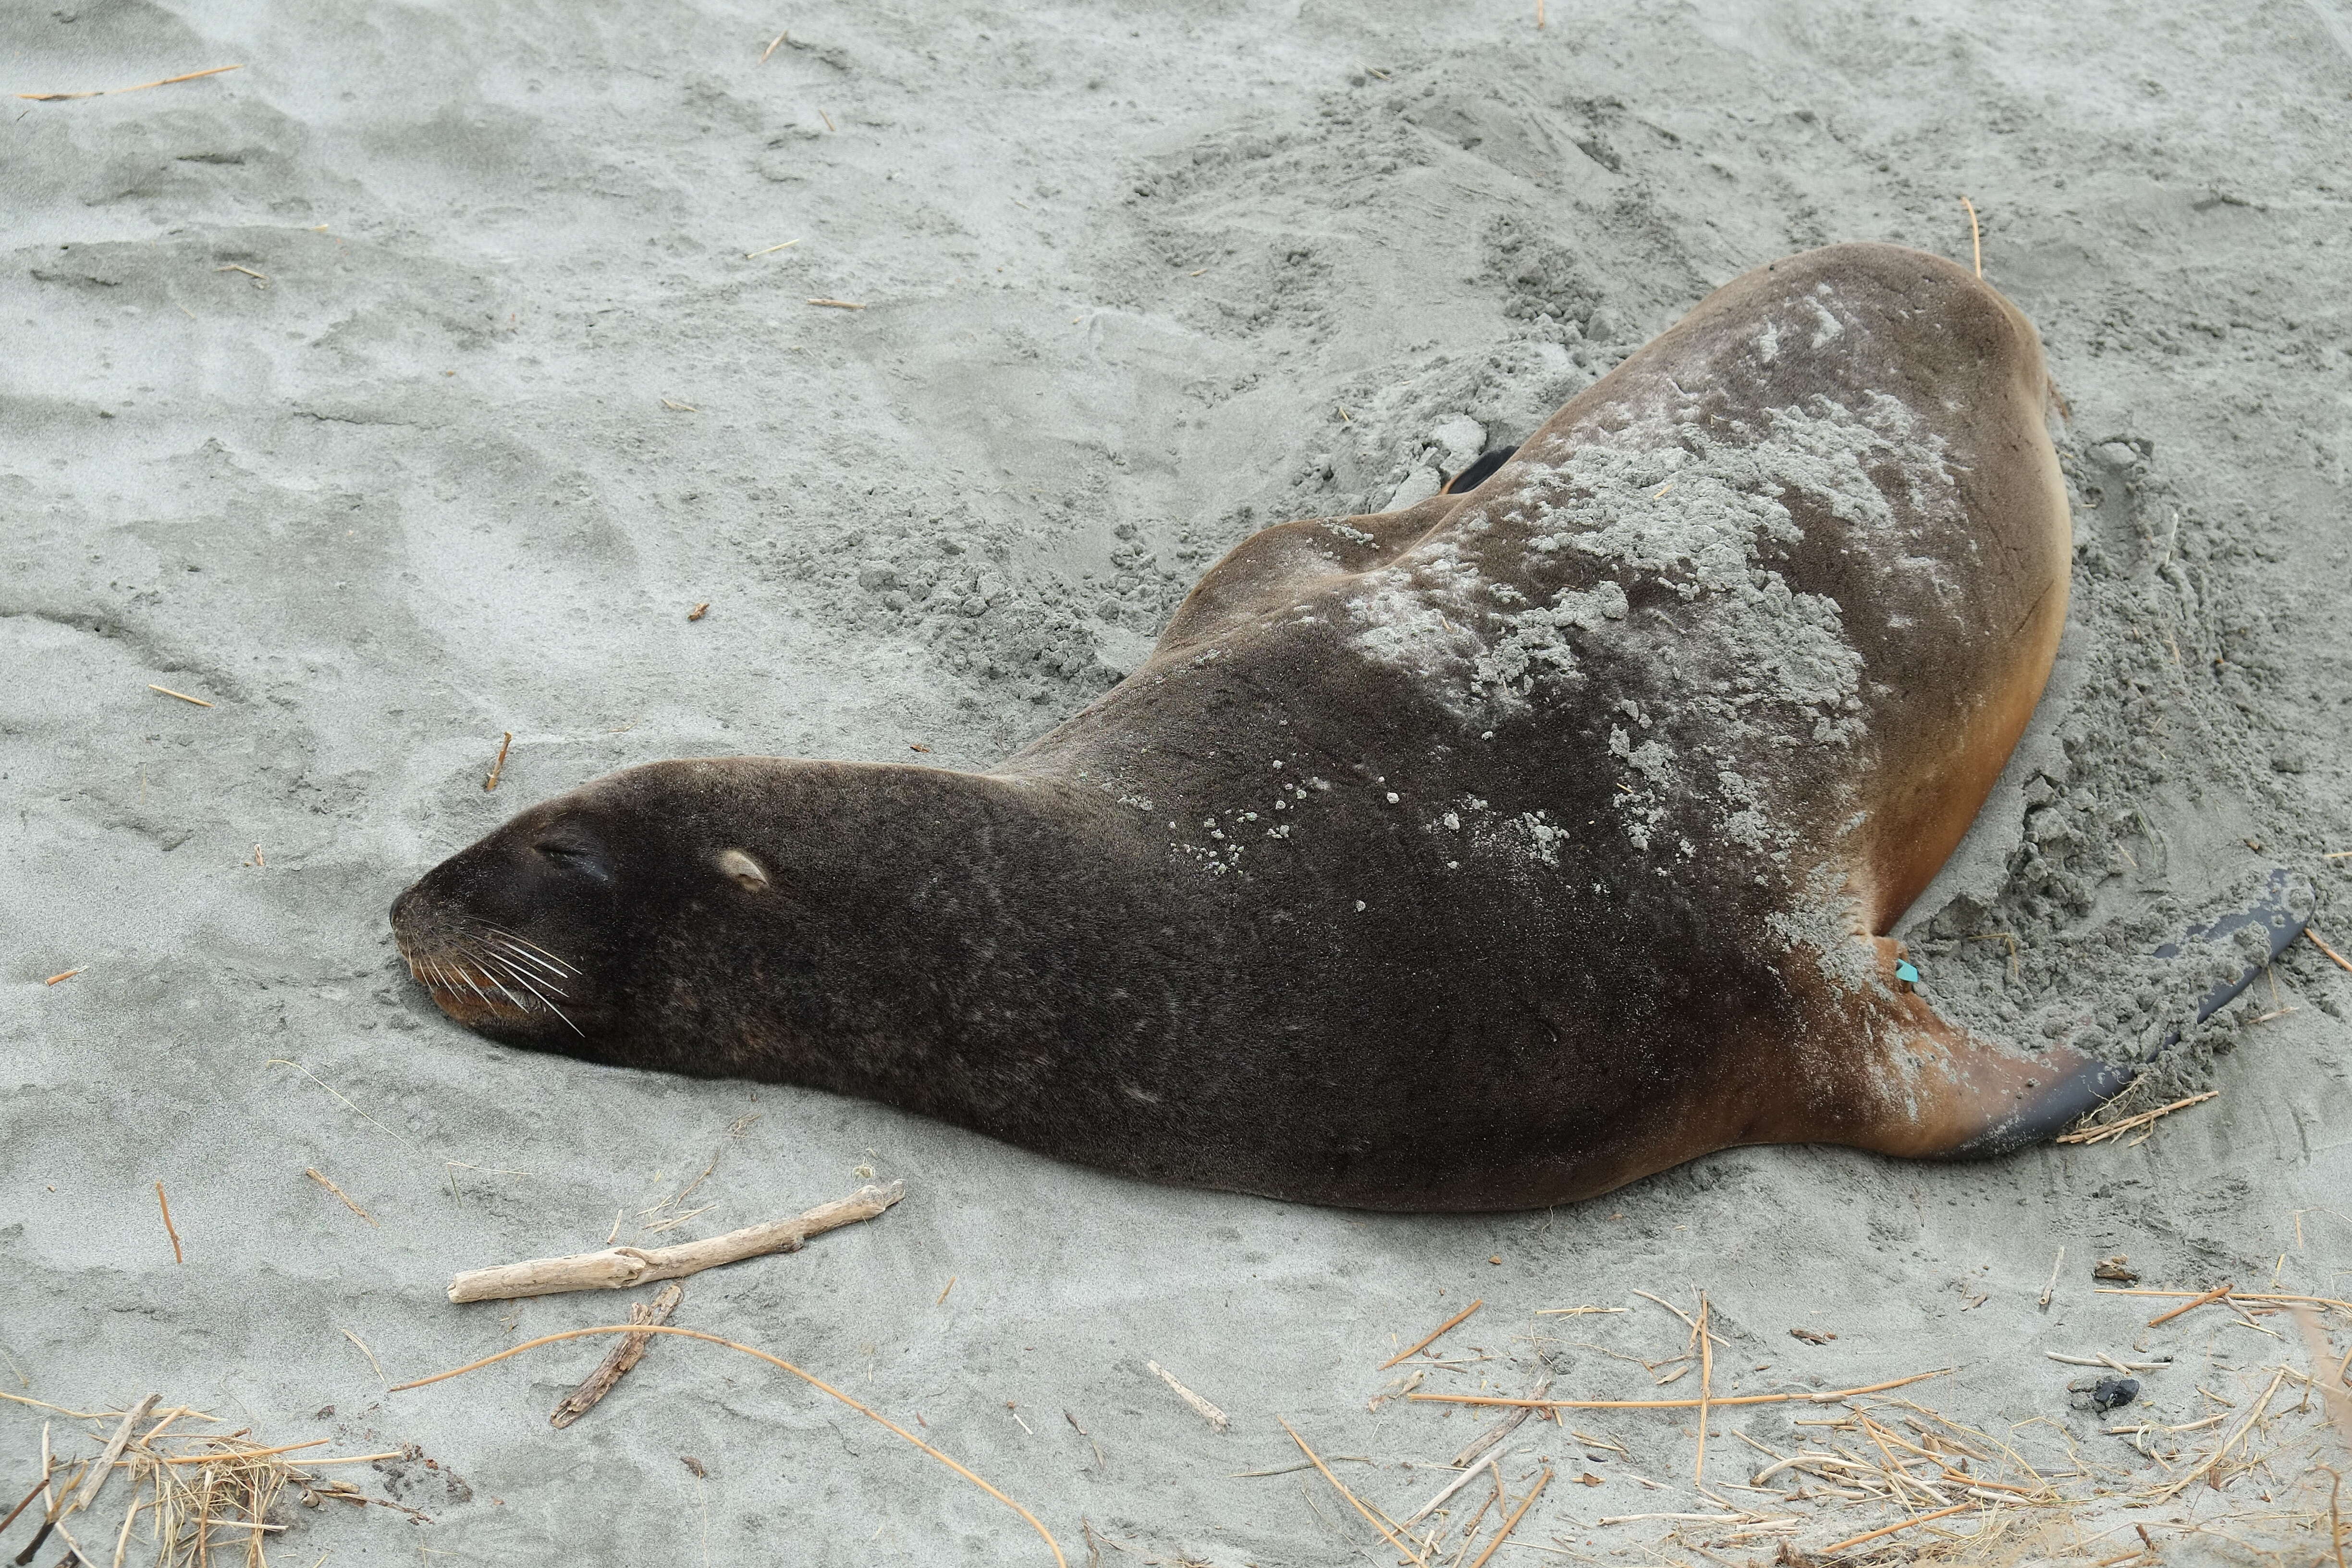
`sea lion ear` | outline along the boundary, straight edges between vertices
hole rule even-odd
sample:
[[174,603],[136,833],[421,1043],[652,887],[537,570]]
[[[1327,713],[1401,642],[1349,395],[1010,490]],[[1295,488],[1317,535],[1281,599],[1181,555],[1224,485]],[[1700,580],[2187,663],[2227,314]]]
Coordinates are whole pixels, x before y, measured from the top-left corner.
[[714,858],[714,863],[719,870],[748,892],[761,892],[767,889],[771,880],[767,871],[758,861],[743,850],[730,848],[719,852]]

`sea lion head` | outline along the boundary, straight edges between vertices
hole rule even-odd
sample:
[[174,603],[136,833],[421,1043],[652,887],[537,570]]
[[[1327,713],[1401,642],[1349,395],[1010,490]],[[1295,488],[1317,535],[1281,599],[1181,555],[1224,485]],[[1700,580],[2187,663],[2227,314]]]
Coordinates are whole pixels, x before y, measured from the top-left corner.
[[697,1070],[698,1063],[663,1061],[662,1042],[693,1037],[703,1005],[740,984],[714,932],[746,924],[775,928],[763,950],[789,963],[791,913],[775,893],[778,826],[793,814],[783,797],[806,794],[804,768],[763,758],[657,763],[607,776],[530,808],[429,872],[398,897],[390,914],[398,948],[412,974],[449,1017],[502,1042],[601,1060]]
[[[1072,944],[1101,856],[1076,847],[1057,795],[1016,779],[904,764],[741,757],[656,763],[605,776],[530,808],[431,870],[394,902],[391,925],[410,973],[450,1018],[504,1043],[612,1064],[704,1076],[740,1076],[869,1089],[904,1055],[903,1041],[927,1033],[992,984],[1013,985]],[[1010,1016],[1019,1009],[999,998],[984,1009]],[[1016,880],[1031,896],[1007,897]]]

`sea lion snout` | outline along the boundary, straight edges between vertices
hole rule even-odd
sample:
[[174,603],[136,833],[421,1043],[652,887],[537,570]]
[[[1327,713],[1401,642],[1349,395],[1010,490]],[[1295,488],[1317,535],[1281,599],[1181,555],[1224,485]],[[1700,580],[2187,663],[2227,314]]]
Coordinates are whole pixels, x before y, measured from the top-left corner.
[[601,942],[594,938],[618,876],[614,856],[591,825],[576,817],[532,813],[436,867],[397,897],[390,912],[396,945],[412,975],[447,1016],[466,1026],[517,1044],[542,1047],[587,1038],[600,1008],[592,973]]

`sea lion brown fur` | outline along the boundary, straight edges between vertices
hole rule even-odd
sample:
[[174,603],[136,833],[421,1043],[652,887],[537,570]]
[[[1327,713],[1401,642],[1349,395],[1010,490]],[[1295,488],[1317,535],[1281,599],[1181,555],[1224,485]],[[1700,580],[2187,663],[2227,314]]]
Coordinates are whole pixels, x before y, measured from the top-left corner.
[[393,920],[410,967],[452,1016],[499,1039],[628,1067],[789,1082],[881,1100],[1060,1157],[1149,1178],[1376,1209],[1502,1209],[1579,1199],[1727,1145],[1817,1140],[1915,1157],[1987,1149],[2042,1130],[2085,1059],[1964,1034],[1897,978],[1888,928],[1960,840],[2040,696],[2065,615],[2069,512],[2043,419],[2048,382],[2032,326],[1991,288],[1940,258],[1860,244],[1800,254],[1738,278],[1563,408],[1483,484],[1393,513],[1273,527],[1234,549],[1192,591],[1146,663],[1104,698],[990,772],[760,758],[673,762],[624,771],[527,811],[402,894]]

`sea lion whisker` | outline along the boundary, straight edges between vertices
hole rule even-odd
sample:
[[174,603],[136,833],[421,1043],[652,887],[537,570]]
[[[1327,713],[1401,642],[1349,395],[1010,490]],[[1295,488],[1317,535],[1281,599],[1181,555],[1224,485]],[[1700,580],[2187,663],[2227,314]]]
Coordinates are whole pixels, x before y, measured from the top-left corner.
[[530,965],[533,970],[551,984],[569,974],[575,975],[579,972],[562,969],[522,950],[510,942],[493,935],[485,939],[512,959]]
[[500,978],[499,974],[489,970],[487,965],[482,965],[482,973],[490,984],[520,1011],[527,1013],[530,1011],[530,1005]]
[[581,973],[552,953],[516,933],[478,920],[475,924],[479,931],[504,938],[527,949],[568,973],[577,976]]
[[434,972],[441,987],[454,994],[461,989],[465,983],[460,970],[444,955],[436,955],[433,961]]
[[576,1035],[584,1039],[585,1034],[557,1004],[538,992],[535,987],[530,987],[528,982],[524,982],[527,989],[530,989],[547,1009]]
[[535,994],[569,999],[568,991],[544,974],[524,972],[502,955],[478,953],[484,960],[494,964],[498,971],[531,989]]
[[[584,1039],[584,1034],[560,1006],[527,977],[510,966],[502,965],[508,976],[525,988],[551,1013]],[[556,994],[560,995],[563,994],[559,989]]]
[[481,987],[469,967],[462,962],[454,966],[454,971],[458,976],[481,1000],[494,1014],[498,1011],[498,1005]]
[[[547,975],[561,975],[564,971],[535,952],[528,952],[514,941],[482,926],[478,926],[473,934],[478,942],[489,942],[489,946],[527,963],[535,971]],[[482,947],[477,947],[479,953]]]
[[508,978],[518,978],[511,970],[504,970],[494,963],[488,955],[471,946],[465,946],[460,949],[470,963],[520,1011],[527,1014],[531,1011],[531,1006],[514,992],[500,976],[503,972]]
[[484,921],[474,920],[467,922],[466,929],[467,935],[478,941],[487,940],[500,948],[515,954],[536,968],[552,972],[568,967],[514,934]]

